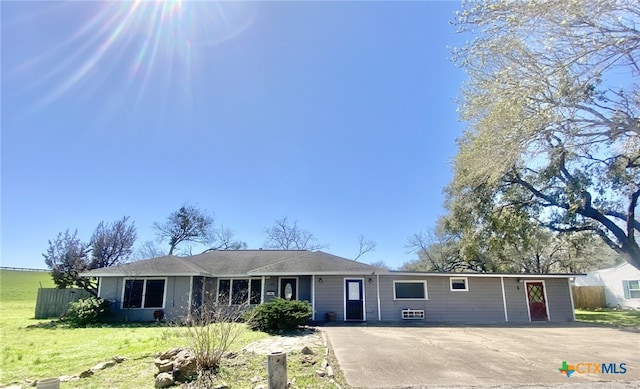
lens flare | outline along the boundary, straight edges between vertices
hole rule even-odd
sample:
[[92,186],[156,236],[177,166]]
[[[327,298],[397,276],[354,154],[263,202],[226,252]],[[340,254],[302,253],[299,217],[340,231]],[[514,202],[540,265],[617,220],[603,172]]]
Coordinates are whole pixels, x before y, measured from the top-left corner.
[[[236,37],[248,28],[255,20],[255,7],[252,3],[175,0],[154,1],[144,0],[133,1],[68,2],[62,7],[52,7],[45,12],[30,18],[32,24],[39,17],[74,26],[73,30],[36,55],[25,59],[9,72],[12,77],[30,77],[22,85],[25,93],[35,93],[38,97],[36,105],[42,107],[67,97],[90,97],[96,94],[104,94],[105,89],[114,89],[114,79],[121,92],[134,97],[137,102],[157,93],[157,88],[167,90],[171,84],[180,84],[182,90],[189,90],[192,74],[200,56],[212,46],[219,45]],[[150,85],[154,85],[154,91],[149,91]],[[76,20],[85,20],[80,25]]]

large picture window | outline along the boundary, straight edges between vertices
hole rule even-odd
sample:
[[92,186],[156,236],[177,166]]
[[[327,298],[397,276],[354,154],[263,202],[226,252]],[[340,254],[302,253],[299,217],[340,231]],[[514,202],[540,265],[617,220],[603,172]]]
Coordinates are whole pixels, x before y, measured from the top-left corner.
[[426,281],[393,281],[394,293],[394,299],[399,300],[405,299],[410,300],[416,300],[427,299],[427,286]]
[[165,285],[166,281],[165,279],[125,279],[122,303],[122,308],[130,309],[135,308],[164,308]]
[[219,279],[218,284],[218,303],[226,305],[256,304],[260,304],[261,300],[262,286],[262,279]]

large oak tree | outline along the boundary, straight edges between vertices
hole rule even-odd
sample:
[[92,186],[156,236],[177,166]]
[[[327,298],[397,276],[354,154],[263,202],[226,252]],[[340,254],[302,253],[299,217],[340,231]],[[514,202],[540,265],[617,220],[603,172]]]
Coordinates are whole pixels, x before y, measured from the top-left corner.
[[533,221],[551,230],[564,233],[585,232],[595,234],[634,266],[640,269],[640,250],[635,234],[640,231],[640,223],[636,215],[640,186],[640,91],[637,83],[640,72],[640,3],[633,1],[600,0],[492,1],[465,2],[457,20],[460,31],[473,33],[473,39],[465,46],[454,51],[454,60],[468,73],[468,80],[463,88],[460,111],[468,127],[459,141],[459,149],[454,166],[454,178],[447,190],[449,211],[448,228],[463,232],[463,242],[483,238],[483,231],[490,230],[508,234]]

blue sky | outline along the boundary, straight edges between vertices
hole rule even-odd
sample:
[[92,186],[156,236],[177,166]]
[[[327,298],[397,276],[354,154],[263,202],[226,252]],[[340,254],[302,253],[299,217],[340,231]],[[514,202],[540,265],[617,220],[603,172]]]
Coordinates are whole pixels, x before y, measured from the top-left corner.
[[463,125],[458,120],[455,101],[465,74],[450,61],[448,47],[461,46],[462,38],[449,23],[460,5],[456,2],[264,2],[260,3],[166,2],[2,2],[1,178],[2,266],[45,267],[42,254],[58,232],[74,228],[87,241],[98,223],[130,216],[138,229],[138,243],[154,239],[153,221],[161,221],[186,202],[215,213],[216,222],[232,229],[251,248],[261,247],[265,240],[264,229],[285,215],[313,233],[334,254],[353,258],[361,234],[377,242],[377,250],[361,258],[362,262],[383,261],[395,267],[412,258],[405,247],[408,236],[434,225],[443,211],[443,188],[451,178],[451,163]]

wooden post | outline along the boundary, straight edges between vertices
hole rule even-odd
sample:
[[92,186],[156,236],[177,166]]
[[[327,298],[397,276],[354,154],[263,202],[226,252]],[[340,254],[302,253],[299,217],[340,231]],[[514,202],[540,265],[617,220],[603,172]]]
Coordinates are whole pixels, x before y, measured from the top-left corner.
[[274,352],[268,355],[268,389],[286,389],[288,384],[286,366],[286,353],[278,352]]

